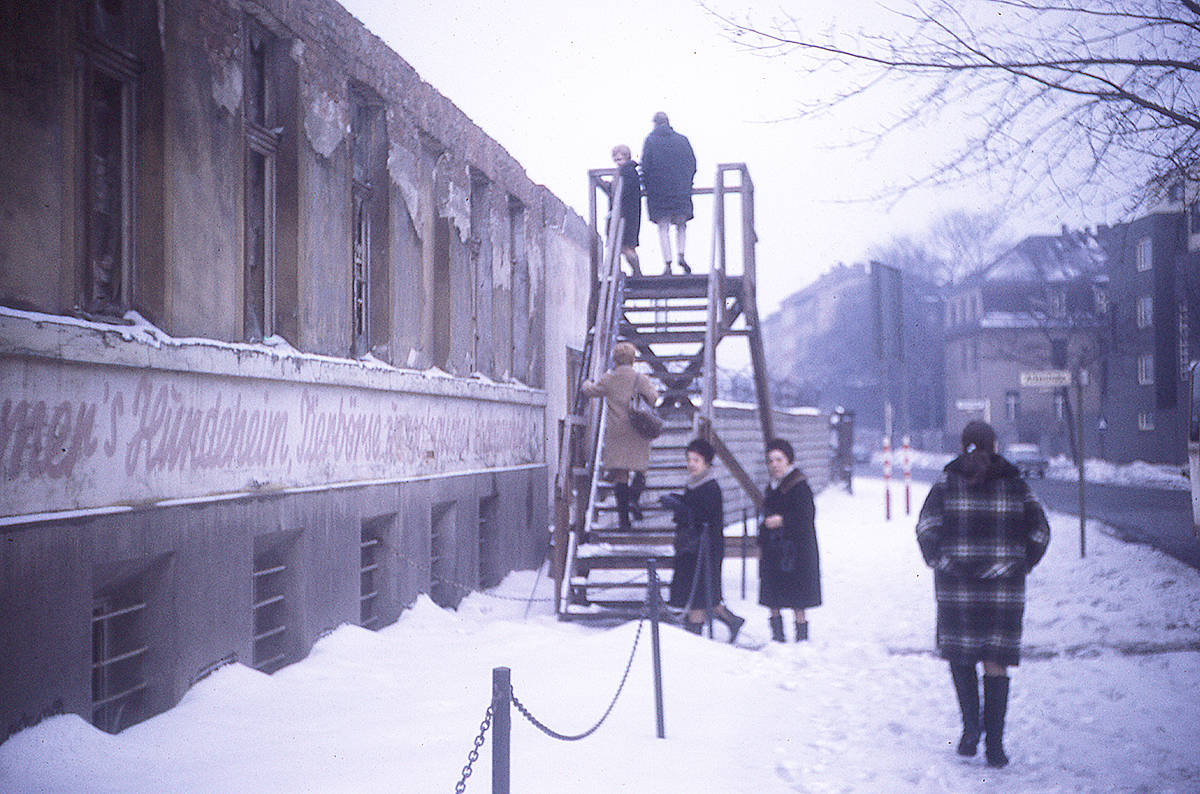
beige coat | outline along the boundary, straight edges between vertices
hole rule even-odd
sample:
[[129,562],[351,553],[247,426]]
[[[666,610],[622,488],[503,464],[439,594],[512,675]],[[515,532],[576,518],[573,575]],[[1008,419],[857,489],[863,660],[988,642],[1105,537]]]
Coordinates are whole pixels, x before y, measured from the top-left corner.
[[632,365],[620,365],[606,373],[595,383],[585,382],[581,390],[586,397],[605,397],[607,411],[602,464],[605,469],[621,469],[633,471],[646,471],[649,465],[650,441],[639,434],[629,421],[629,405],[635,389],[652,405],[656,404],[658,399],[657,391],[649,377],[643,373],[636,371]]

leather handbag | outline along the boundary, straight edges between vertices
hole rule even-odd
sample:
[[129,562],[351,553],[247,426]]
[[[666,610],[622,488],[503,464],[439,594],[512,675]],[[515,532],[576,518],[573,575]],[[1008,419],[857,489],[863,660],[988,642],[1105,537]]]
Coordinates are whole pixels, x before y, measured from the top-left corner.
[[635,391],[631,397],[628,411],[630,422],[638,434],[649,440],[657,438],[662,432],[664,421],[640,393]]

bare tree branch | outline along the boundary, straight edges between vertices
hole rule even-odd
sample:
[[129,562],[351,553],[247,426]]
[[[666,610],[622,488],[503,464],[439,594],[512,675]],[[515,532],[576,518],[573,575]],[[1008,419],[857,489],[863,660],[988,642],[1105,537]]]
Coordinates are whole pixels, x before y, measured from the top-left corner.
[[[891,10],[891,27],[885,19],[866,31],[806,34],[796,16],[762,26],[708,9],[732,38],[751,52],[798,61],[804,68],[823,70],[821,80],[804,83],[816,96],[802,101],[794,118],[813,116],[847,103],[864,102],[897,88],[912,98],[894,118],[880,117],[874,131],[858,142],[880,141],[905,128],[932,124],[940,116],[954,116],[965,143],[931,163],[929,171],[898,190],[1009,171],[1015,196],[1047,189],[1076,194],[1083,185],[1100,190],[1099,180],[1121,179],[1120,193],[1135,192],[1134,201],[1149,201],[1166,178],[1200,179],[1200,3],[1195,0],[1116,0],[1103,4],[1050,0],[935,0],[928,8],[913,0],[908,6]],[[926,89],[913,94],[913,85],[923,81]]]

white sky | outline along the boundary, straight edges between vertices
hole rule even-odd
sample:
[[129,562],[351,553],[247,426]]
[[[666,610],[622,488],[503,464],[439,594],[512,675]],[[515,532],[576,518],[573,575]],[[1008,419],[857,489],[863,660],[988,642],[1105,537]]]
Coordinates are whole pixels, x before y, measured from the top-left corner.
[[[863,198],[918,172],[953,132],[953,118],[904,135],[876,154],[837,146],[857,130],[871,127],[882,108],[873,103],[865,116],[837,116],[821,121],[766,122],[790,115],[803,82],[816,77],[795,73],[787,61],[760,57],[737,49],[723,35],[716,21],[695,0],[613,0],[603,3],[551,0],[497,3],[492,0],[343,0],[343,4],[523,164],[529,174],[585,216],[587,205],[587,169],[612,165],[608,154],[615,143],[628,142],[637,158],[653,112],[665,109],[676,129],[689,137],[700,161],[697,185],[710,185],[717,162],[747,162],[756,186],[760,310],[765,317],[783,299],[839,261],[861,261],[867,249],[896,232],[920,233],[937,213],[953,208],[981,208],[991,203],[983,191],[912,195],[894,207],[845,200]],[[790,5],[816,28],[856,28],[864,21],[881,19],[875,0],[808,0]],[[704,204],[697,203],[697,219],[689,227],[689,260],[706,269],[711,246]],[[764,23],[777,13],[778,3],[716,1],[717,8],[736,15],[753,6],[755,22]],[[644,223],[641,252],[650,272],[657,272],[658,244],[653,229]],[[1045,211],[1020,226],[1021,235],[1057,230],[1060,220]]]

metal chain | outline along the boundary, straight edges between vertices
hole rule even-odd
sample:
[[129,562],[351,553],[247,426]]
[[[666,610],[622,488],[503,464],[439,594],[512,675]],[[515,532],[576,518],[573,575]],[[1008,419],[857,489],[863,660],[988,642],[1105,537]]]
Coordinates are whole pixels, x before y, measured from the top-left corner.
[[604,713],[594,725],[582,733],[571,735],[563,734],[553,730],[537,719],[517,697],[514,690],[511,696],[511,701],[518,711],[532,724],[541,731],[552,738],[564,741],[576,741],[586,738],[595,732],[605,721],[613,709],[623,689],[632,666],[645,620],[645,617],[639,621],[637,630],[629,658],[617,689]]
[[469,584],[436,575],[432,571],[431,567],[423,565],[419,562],[406,557],[397,550],[390,547],[386,549],[400,561],[410,566],[422,575],[428,575],[435,583],[450,585],[466,593],[478,593],[487,597],[499,600],[518,602],[537,603],[553,603],[556,598],[536,598],[520,596],[511,596],[492,593],[482,589],[478,589],[478,583]]
[[474,738],[473,748],[469,751],[467,763],[463,768],[461,777],[455,787],[455,794],[461,794],[465,793],[467,779],[471,776],[473,763],[479,759],[479,750],[483,745],[486,731],[490,728],[493,715],[493,709],[491,705],[486,709],[484,718],[481,724],[479,734]]

